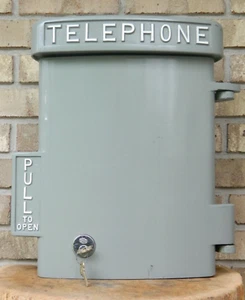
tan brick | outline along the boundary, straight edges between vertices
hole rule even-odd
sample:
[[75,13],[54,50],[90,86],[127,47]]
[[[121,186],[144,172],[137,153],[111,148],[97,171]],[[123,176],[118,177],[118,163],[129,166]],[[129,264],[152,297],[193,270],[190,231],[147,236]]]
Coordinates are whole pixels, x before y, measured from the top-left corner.
[[30,48],[31,32],[31,27],[32,21],[30,20],[0,20],[0,26],[1,30],[0,39],[0,48],[12,47],[21,48]]
[[237,224],[245,224],[245,195],[231,195],[229,199],[229,202],[235,205],[235,220]]
[[9,152],[10,150],[10,135],[11,125],[9,124],[1,124],[0,127],[0,152]]
[[245,152],[245,124],[229,124],[228,127],[228,151],[231,152]]
[[11,166],[12,168],[12,163],[10,159],[0,159],[0,188],[10,188],[12,183],[11,180],[12,173]]
[[236,253],[232,254],[228,254],[218,253],[216,255],[216,259],[223,260],[244,260],[245,258],[245,231],[236,231],[235,234],[235,241]]
[[34,117],[38,116],[38,89],[16,89],[10,90],[4,89],[0,89],[0,117]]
[[231,117],[235,116],[238,117],[245,116],[245,90],[243,90],[239,93],[236,93],[235,95],[235,99],[231,101],[228,101],[216,103],[216,116],[223,117]]
[[0,224],[3,225],[9,225],[10,223],[10,210],[11,212],[10,203],[10,198],[12,198],[8,195],[0,195]]
[[245,159],[220,159],[216,160],[216,187],[234,187],[232,188],[238,187],[245,187]]
[[144,13],[149,14],[188,14],[199,13],[206,14],[206,13],[210,14],[214,13],[216,14],[220,13],[224,13],[224,5],[223,0],[204,0],[206,1],[200,0],[168,0],[164,1],[154,0],[149,1],[147,0],[126,0],[125,9],[125,13],[136,14],[140,14]]
[[3,83],[12,83],[13,81],[13,60],[12,56],[6,55],[0,55],[0,82]]
[[234,82],[244,83],[245,81],[245,55],[232,55],[230,59],[231,64],[230,69],[231,67],[231,81]]
[[12,0],[1,0],[0,3],[0,13],[3,14],[7,14],[12,12]]
[[19,79],[21,83],[33,83],[38,82],[39,78],[39,63],[33,59],[30,55],[20,56],[20,70]]
[[0,259],[36,259],[37,257],[37,239],[32,237],[13,237],[10,231],[0,231]]
[[222,133],[221,126],[218,124],[216,124],[215,127],[215,151],[217,152],[221,152],[222,150]]
[[145,0],[126,0],[125,7],[125,13],[136,14],[140,14],[144,13],[149,14],[166,14],[171,13],[180,14],[187,13],[187,1],[185,0],[176,1],[172,1],[171,0],[172,4],[171,6],[170,1],[165,1],[153,0],[149,1]]
[[215,203],[218,204],[222,204],[223,203],[223,199],[221,195],[215,195]]
[[221,60],[215,63],[214,66],[214,80],[218,82],[222,82],[224,79],[224,59],[221,59]]
[[224,1],[222,0],[188,0],[188,13],[192,14],[193,13],[201,13],[206,14],[204,13],[213,14],[222,14],[225,12],[225,8]]
[[231,9],[232,13],[233,13],[237,14],[235,13],[241,14],[245,13],[245,1],[243,0],[231,0]]
[[82,0],[84,1],[78,0],[41,0],[43,1],[37,0],[19,0],[19,11],[21,15],[38,14],[38,15],[53,14],[62,14],[66,15],[73,14],[117,14],[119,11],[119,0]]
[[245,23],[245,19],[225,19],[221,20],[217,21],[222,25],[224,34],[224,39],[223,41],[224,47],[244,47],[245,45],[245,38],[244,31]]
[[37,151],[38,149],[38,125],[36,124],[20,124],[18,125],[17,126],[17,140],[16,145],[17,151]]

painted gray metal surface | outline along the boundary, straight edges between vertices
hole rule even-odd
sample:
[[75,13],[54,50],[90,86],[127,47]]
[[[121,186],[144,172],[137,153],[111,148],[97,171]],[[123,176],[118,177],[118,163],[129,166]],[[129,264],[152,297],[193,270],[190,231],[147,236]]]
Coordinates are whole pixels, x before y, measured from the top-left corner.
[[[43,23],[39,23],[36,29],[41,38],[34,39],[34,55],[40,61],[40,86],[39,147],[41,177],[38,188],[41,209],[40,218],[40,235],[38,247],[38,274],[42,277],[67,278],[80,278],[79,266],[73,251],[73,241],[80,234],[87,234],[93,237],[96,243],[96,252],[90,257],[85,259],[87,278],[112,279],[205,277],[215,275],[215,246],[220,245],[223,252],[231,249],[234,241],[234,216],[233,205],[214,205],[214,101],[230,100],[239,86],[213,82],[213,63],[222,53],[221,33],[215,35],[210,28],[210,38],[215,42],[210,50],[204,43],[199,52],[194,48],[186,55],[183,44],[171,48],[171,55],[162,48],[156,56],[159,45],[153,43],[139,55],[140,47],[146,47],[135,38],[135,44],[131,51],[119,45],[122,53],[117,52],[115,45],[105,54],[102,41],[97,43],[98,49],[89,54],[88,47],[84,53],[82,44],[77,51],[77,45],[70,45],[70,56],[64,56],[64,49],[69,53],[67,46],[59,44],[52,45],[59,51],[54,58],[51,45],[47,48],[38,47],[44,40]],[[64,24],[77,22],[92,21],[101,28],[101,17],[73,18],[68,22],[66,18]],[[18,210],[18,201],[24,201],[15,194],[14,211]],[[23,167],[13,172],[17,178],[23,176]],[[121,19],[122,17],[103,17],[104,22]],[[134,16],[125,18],[125,22],[136,22]],[[21,235],[16,231],[16,221],[12,225],[13,234]],[[159,22],[159,17],[151,17],[150,22]],[[185,18],[186,22],[195,25],[193,19]],[[185,20],[174,18],[176,24]],[[162,18],[164,25],[169,19]],[[210,26],[220,27],[210,22]],[[102,49],[103,55],[98,54]]]
[[35,58],[46,56],[66,55],[77,54],[90,54],[127,53],[172,54],[199,55],[212,57],[216,60],[220,59],[223,53],[222,32],[222,28],[220,24],[216,22],[208,20],[202,20],[197,18],[175,17],[129,16],[92,16],[94,17],[70,18],[59,18],[41,21],[36,24],[33,28],[33,33],[32,50]]

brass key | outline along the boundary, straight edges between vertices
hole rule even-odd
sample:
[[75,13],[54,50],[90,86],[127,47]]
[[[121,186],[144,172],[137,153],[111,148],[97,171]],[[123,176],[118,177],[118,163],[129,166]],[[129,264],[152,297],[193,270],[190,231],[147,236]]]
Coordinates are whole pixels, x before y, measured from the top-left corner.
[[81,275],[84,279],[85,283],[85,286],[88,287],[89,285],[88,280],[86,274],[85,267],[85,263],[83,262],[81,262],[80,267],[80,271]]

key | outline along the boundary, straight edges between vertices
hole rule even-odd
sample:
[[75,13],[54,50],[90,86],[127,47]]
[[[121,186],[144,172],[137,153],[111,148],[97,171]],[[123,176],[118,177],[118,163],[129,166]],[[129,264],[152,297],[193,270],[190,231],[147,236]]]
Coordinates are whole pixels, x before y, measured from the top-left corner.
[[85,245],[83,245],[78,248],[80,249],[78,249],[76,254],[79,256],[80,256],[84,258],[88,257],[89,255],[88,256],[89,252],[91,252],[93,249],[93,245],[87,246]]
[[88,281],[86,274],[85,267],[85,263],[83,262],[81,262],[80,267],[80,271],[81,275],[84,279],[85,283],[85,286],[88,287],[89,286]]

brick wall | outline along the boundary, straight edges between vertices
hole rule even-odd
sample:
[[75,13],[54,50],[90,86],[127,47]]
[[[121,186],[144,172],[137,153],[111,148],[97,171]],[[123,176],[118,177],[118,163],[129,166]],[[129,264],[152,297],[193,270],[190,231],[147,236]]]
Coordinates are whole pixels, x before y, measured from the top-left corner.
[[11,153],[17,151],[38,151],[38,63],[33,60],[30,55],[31,35],[31,27],[34,22],[42,18],[50,16],[74,14],[160,14],[197,15],[201,18],[209,18],[220,21],[224,29],[225,58],[215,64],[215,80],[220,81],[228,81],[241,83],[242,91],[236,95],[235,101],[216,104],[216,125],[215,129],[216,149],[216,199],[217,203],[235,203],[236,217],[236,241],[237,253],[230,255],[217,255],[219,262],[243,271],[245,267],[245,0],[239,0],[139,0],[18,0],[0,0],[0,260],[0,265],[12,260],[25,262],[37,259],[36,238],[11,237],[10,231],[11,167]]

